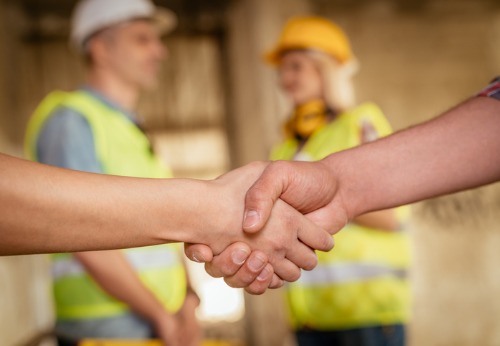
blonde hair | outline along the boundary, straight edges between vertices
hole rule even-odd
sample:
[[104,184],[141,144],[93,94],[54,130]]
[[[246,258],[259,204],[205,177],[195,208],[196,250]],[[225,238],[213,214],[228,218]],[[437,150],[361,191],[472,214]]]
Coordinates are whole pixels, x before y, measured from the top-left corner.
[[344,63],[341,63],[331,56],[320,51],[314,50],[305,50],[304,52],[311,58],[319,70],[323,83],[323,97],[328,107],[337,112],[341,112],[354,107],[356,103],[356,99],[353,82],[353,77],[359,69],[359,65],[355,57]]

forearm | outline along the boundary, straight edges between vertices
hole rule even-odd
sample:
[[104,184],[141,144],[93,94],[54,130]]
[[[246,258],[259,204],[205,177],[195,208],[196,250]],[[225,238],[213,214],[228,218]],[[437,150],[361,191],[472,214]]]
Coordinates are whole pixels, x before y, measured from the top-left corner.
[[392,231],[399,231],[401,228],[401,222],[399,222],[396,211],[393,209],[387,209],[385,210],[372,212],[361,215],[352,220],[359,225],[379,230],[391,232]]
[[321,162],[329,167],[338,180],[340,193],[350,218],[369,211],[384,209],[493,182],[500,178],[500,161],[497,156],[500,149],[500,104],[497,100],[482,97],[470,99],[439,117],[428,122],[354,149],[332,155]]
[[209,213],[207,183],[193,180],[174,180],[142,179],[108,176],[71,171],[38,164],[0,154],[0,206],[2,213],[0,220],[0,231],[2,239],[0,243],[0,254],[5,255],[31,253],[94,250],[118,248],[148,245],[174,241],[201,242],[204,230],[202,226],[208,217],[205,213]]

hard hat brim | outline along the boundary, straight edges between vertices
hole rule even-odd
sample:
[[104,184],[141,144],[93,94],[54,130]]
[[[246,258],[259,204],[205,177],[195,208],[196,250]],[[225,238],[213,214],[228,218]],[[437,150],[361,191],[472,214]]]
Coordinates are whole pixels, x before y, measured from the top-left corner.
[[308,48],[303,46],[297,45],[293,45],[295,46],[278,46],[264,54],[263,58],[265,62],[269,63],[269,64],[274,66],[279,65],[281,58],[281,57],[285,52],[295,50],[307,50]]
[[167,34],[173,31],[177,27],[178,21],[177,17],[174,12],[166,8],[157,7],[154,14],[152,19],[162,35]]
[[152,13],[144,16],[139,14],[136,16],[127,16],[108,21],[105,25],[97,25],[93,30],[88,32],[83,35],[74,35],[74,32],[70,36],[70,47],[74,49],[76,52],[81,54],[85,52],[85,43],[94,35],[101,30],[123,23],[137,19],[141,19],[142,18],[151,20],[153,25],[155,26],[161,35],[165,35],[173,31],[177,26],[178,21],[175,13],[167,8],[160,7],[156,7]]

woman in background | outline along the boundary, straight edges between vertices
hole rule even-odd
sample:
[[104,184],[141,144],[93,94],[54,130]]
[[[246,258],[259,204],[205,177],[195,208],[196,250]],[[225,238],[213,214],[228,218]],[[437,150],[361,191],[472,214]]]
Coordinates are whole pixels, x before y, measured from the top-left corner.
[[[404,345],[405,336],[404,325],[408,321],[409,307],[409,290],[406,272],[409,264],[408,243],[407,235],[400,230],[404,209],[391,209],[363,215],[350,222],[343,231],[336,235],[336,246],[333,252],[318,253],[318,267],[311,272],[303,272],[301,278],[287,287],[287,299],[291,323],[300,346],[315,345]],[[390,134],[390,125],[379,108],[373,103],[355,104],[354,90],[352,80],[358,66],[345,33],[334,23],[322,17],[295,17],[288,21],[276,46],[266,56],[266,60],[277,68],[280,87],[294,107],[285,125],[285,140],[272,151],[271,160],[317,161],[330,154],[362,144]]]

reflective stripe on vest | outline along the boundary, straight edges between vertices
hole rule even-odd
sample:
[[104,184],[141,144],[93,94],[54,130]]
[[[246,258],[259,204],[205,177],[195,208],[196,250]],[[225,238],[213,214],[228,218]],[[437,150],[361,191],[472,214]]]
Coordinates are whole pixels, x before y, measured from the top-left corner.
[[313,271],[303,271],[300,278],[295,283],[302,286],[326,285],[330,284],[363,281],[381,277],[394,277],[400,279],[406,278],[407,273],[406,269],[390,267],[392,266],[367,263],[333,263],[319,264]]
[[[180,262],[178,254],[171,251],[167,251],[163,248],[152,247],[152,249],[148,251],[128,251],[124,252],[129,263],[138,271],[145,271],[155,269],[169,268],[171,267],[178,266]],[[86,272],[84,267],[76,260],[72,257],[64,257],[53,261],[52,270],[53,279],[56,280],[68,276],[78,276],[83,274]]]
[[[406,273],[409,263],[409,246],[407,234],[400,232],[389,232],[371,229],[351,223],[335,236],[336,247],[328,253],[318,252],[318,266],[312,271],[303,271],[299,280],[287,285],[287,296],[291,326],[296,329],[304,328],[323,330],[333,330],[381,324],[403,323],[407,320],[409,313],[409,291]],[[359,145],[361,136],[361,125],[369,121],[380,138],[391,133],[390,126],[380,110],[375,104],[367,103],[337,116],[332,122],[317,130],[298,151],[299,143],[294,139],[288,139],[272,151],[271,160],[295,160],[310,161],[319,160],[333,153]],[[406,209],[400,208],[397,214],[403,214]]]
[[[87,120],[91,128],[95,143],[96,155],[106,174],[152,178],[171,178],[171,173],[151,151],[150,142],[142,131],[121,112],[108,106],[86,91],[66,92],[57,91],[48,95],[35,111],[28,124],[25,141],[25,149],[27,157],[36,161],[36,148],[38,137],[45,123],[57,108],[62,106],[75,110]],[[54,292],[57,317],[63,319],[98,318],[114,316],[122,313],[129,308],[104,292],[83,269],[76,259],[70,254],[53,254]],[[175,312],[182,306],[185,296],[187,283],[183,263],[178,257],[181,248],[176,244],[122,250],[136,270],[142,282],[170,312]]]

